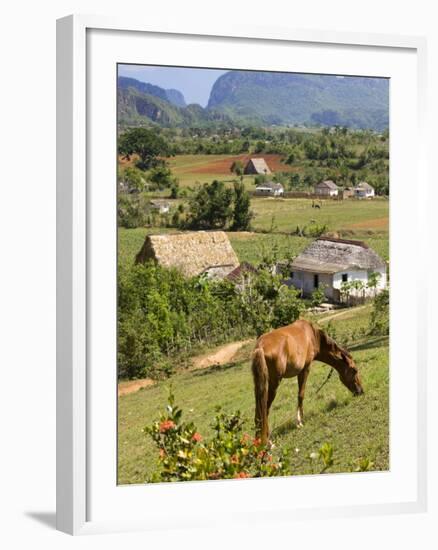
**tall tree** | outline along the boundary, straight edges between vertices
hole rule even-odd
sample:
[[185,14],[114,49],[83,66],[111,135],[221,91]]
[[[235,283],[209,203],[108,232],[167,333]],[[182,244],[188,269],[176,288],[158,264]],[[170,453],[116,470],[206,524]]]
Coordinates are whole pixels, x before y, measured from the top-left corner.
[[138,167],[145,170],[165,162],[157,157],[166,157],[171,155],[172,151],[167,141],[160,136],[155,130],[146,128],[135,128],[127,130],[119,138],[118,150],[121,155],[128,159],[135,154],[139,155],[140,160]]
[[235,231],[242,231],[249,230],[251,221],[253,217],[253,213],[250,208],[250,198],[249,194],[245,189],[243,182],[234,182],[234,204],[233,217],[231,229]]
[[224,228],[230,220],[232,216],[233,191],[225,186],[223,182],[215,180],[210,184],[204,183],[191,198],[189,204],[190,211],[189,218],[189,224],[192,229],[211,229]]
[[243,176],[244,172],[244,168],[243,163],[239,160],[233,162],[230,168],[230,171],[240,177],[241,181],[242,181]]

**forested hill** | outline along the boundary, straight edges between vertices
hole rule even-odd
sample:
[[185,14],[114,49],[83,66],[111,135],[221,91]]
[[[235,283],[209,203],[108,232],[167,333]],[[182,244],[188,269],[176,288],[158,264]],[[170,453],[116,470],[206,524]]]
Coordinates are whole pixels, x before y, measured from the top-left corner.
[[389,80],[381,78],[350,77],[246,71],[230,71],[218,78],[211,91],[208,108],[220,111],[234,118],[250,120],[264,124],[304,124],[339,125],[357,128],[369,128],[380,131],[388,127],[389,113]]
[[143,94],[148,94],[159,98],[169,102],[178,107],[186,107],[186,102],[184,96],[179,90],[173,89],[165,89],[152,84],[139,81],[137,79],[120,76],[118,78],[118,86],[119,90],[124,89],[132,88]]
[[230,71],[219,77],[213,86],[207,108],[194,104],[186,105],[183,94],[177,90],[169,90],[131,78],[119,77],[118,84],[119,126],[133,126],[153,123],[165,127],[202,127],[258,125],[264,126],[273,125],[343,126],[381,131],[388,128],[389,114],[389,83],[387,79],[356,77],[340,77],[325,75],[313,75],[243,71]]

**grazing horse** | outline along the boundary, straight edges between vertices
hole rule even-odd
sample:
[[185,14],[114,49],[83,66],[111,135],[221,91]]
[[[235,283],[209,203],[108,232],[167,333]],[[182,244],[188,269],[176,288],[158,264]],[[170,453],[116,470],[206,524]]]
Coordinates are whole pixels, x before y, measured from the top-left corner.
[[289,325],[276,329],[259,337],[253,354],[252,365],[255,393],[255,415],[256,437],[260,437],[263,443],[267,443],[269,435],[268,418],[269,410],[275,397],[280,381],[284,378],[298,377],[298,394],[297,425],[301,428],[303,420],[303,403],[306,383],[312,361],[317,360],[328,364],[338,372],[341,382],[356,396],[364,393],[357,369],[350,353],[341,347],[321,329],[305,320],[299,320]]

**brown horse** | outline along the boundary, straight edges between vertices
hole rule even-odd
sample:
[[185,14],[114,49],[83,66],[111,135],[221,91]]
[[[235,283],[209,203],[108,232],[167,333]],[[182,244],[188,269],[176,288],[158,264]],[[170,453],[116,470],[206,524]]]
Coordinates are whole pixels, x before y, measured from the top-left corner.
[[317,360],[328,364],[338,372],[341,382],[356,396],[364,393],[356,366],[349,352],[342,348],[329,336],[322,330],[309,322],[304,320],[298,320],[290,325],[279,328],[261,336],[257,341],[252,360],[252,369],[254,381],[256,406],[255,411],[256,437],[260,437],[263,443],[267,443],[269,435],[268,420],[269,410],[275,397],[280,381],[284,378],[290,378],[298,376],[298,394],[297,425],[301,428],[303,420],[303,403],[306,383],[312,361]]

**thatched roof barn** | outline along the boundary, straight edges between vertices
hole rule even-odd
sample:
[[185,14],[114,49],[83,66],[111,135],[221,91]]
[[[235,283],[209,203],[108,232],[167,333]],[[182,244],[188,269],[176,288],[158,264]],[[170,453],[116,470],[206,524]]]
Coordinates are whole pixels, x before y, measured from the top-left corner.
[[251,158],[247,163],[244,169],[244,174],[258,174],[262,175],[266,174],[270,174],[272,173],[269,167],[266,162],[264,158]]
[[314,186],[314,190],[315,194],[327,196],[337,196],[339,191],[339,187],[331,180],[325,180],[323,181],[318,183]]
[[385,263],[375,251],[369,248],[367,244],[361,241],[322,237],[312,242],[300,255],[296,257],[292,263],[292,269],[303,271],[310,271],[316,273],[334,273],[347,270],[355,269],[368,271],[373,270],[386,269]]
[[136,257],[136,263],[143,263],[149,260],[154,260],[161,266],[178,269],[186,276],[191,277],[206,273],[215,277],[224,277],[239,266],[239,261],[226,234],[222,231],[199,231],[195,232],[161,235],[148,235],[141,249]]

